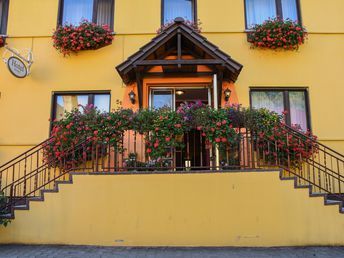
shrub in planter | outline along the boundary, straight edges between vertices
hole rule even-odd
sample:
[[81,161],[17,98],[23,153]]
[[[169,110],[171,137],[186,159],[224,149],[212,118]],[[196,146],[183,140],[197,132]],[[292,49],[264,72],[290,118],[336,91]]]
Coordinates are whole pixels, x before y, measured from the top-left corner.
[[76,53],[83,50],[94,50],[103,47],[112,43],[113,37],[112,33],[108,25],[100,26],[90,22],[86,21],[82,21],[78,26],[68,24],[58,27],[54,32],[53,37],[53,46],[60,52],[64,55],[69,55],[72,53]]
[[305,28],[299,24],[288,19],[287,20],[283,20],[276,18],[267,20],[262,24],[256,24],[248,34],[248,42],[250,42],[252,47],[275,49],[296,50],[304,43],[307,35]]
[[[89,146],[99,144],[101,145],[108,144],[120,151],[122,149],[121,142],[125,130],[130,129],[131,124],[130,122],[133,115],[133,110],[122,109],[109,113],[103,113],[91,105],[85,107],[81,106],[77,109],[65,113],[65,118],[59,121],[54,121],[50,140],[44,147],[44,154],[45,161],[51,163],[52,166],[58,166],[62,162],[67,165],[77,164],[81,160],[89,159],[94,151]],[[85,142],[85,146],[80,147],[81,150],[75,153],[71,153],[69,150],[75,146],[83,145]],[[104,150],[100,148],[98,155],[107,154]]]

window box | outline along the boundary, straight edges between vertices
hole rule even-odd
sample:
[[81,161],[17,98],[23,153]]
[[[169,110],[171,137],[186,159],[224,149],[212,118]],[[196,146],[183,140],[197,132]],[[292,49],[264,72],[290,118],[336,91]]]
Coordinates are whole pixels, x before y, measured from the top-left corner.
[[76,53],[83,50],[95,50],[111,44],[113,39],[113,34],[107,25],[100,26],[94,23],[83,21],[77,26],[71,24],[58,27],[55,31],[53,35],[53,46],[60,52],[65,56],[72,53]]
[[5,44],[5,37],[2,35],[0,35],[0,47],[3,47]]
[[283,20],[276,18],[266,20],[263,24],[259,24],[255,25],[247,35],[247,39],[250,44],[251,42],[251,47],[256,48],[280,49],[291,50],[297,50],[300,45],[304,44],[307,34],[306,30],[299,24],[288,19],[287,20]]

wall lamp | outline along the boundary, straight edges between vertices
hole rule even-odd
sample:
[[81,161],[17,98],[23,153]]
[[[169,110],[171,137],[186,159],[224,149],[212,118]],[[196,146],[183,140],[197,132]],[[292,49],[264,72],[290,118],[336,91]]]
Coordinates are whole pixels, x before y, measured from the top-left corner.
[[136,100],[136,95],[133,90],[131,90],[128,95],[130,100],[132,104],[135,104]]
[[227,88],[224,92],[225,100],[227,103],[229,101],[231,94],[231,90]]

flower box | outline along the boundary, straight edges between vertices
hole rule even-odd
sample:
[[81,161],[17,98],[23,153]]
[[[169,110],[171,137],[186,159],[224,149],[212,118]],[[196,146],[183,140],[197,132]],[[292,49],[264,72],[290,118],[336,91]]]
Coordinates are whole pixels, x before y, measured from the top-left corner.
[[283,20],[276,18],[267,20],[262,24],[258,24],[253,27],[248,33],[247,38],[252,48],[282,49],[289,50],[297,50],[300,45],[304,44],[307,34],[306,29],[299,24],[288,19],[287,20]]
[[87,21],[83,21],[77,26],[67,24],[63,26],[59,26],[55,31],[52,37],[53,39],[53,46],[61,53],[65,56],[72,53],[76,53],[83,50],[95,50],[111,44],[113,40],[113,34],[108,25],[100,26],[94,23],[91,23]]

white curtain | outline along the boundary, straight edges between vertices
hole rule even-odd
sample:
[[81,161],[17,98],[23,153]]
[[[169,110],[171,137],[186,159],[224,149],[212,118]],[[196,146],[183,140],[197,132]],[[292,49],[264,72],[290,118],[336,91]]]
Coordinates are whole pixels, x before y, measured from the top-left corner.
[[262,23],[269,18],[273,18],[276,17],[276,4],[275,0],[246,0],[246,7],[247,27],[249,28],[256,24],[260,24]]
[[290,112],[291,120],[291,124],[300,126],[302,130],[306,131],[307,129],[307,120],[306,109],[305,92],[303,91],[291,91],[289,92]]
[[297,5],[296,0],[282,0],[282,5],[283,19],[291,19],[292,21],[296,21],[298,20]]
[[100,94],[98,95],[94,95],[94,106],[95,106],[102,112],[109,112],[110,104],[110,95],[108,94]]
[[62,20],[63,24],[68,23],[70,23],[74,25],[78,25],[79,24],[81,20],[86,19],[84,20],[92,21],[93,7],[93,0],[64,0],[63,13],[63,18]]
[[97,23],[98,25],[102,25],[106,24],[110,26],[112,14],[112,4],[114,0],[98,0],[97,20],[96,24]]
[[181,17],[187,20],[193,21],[193,0],[164,0],[164,24],[173,20],[177,17]]
[[256,109],[265,108],[271,111],[273,111],[281,115],[284,110],[284,103],[283,92],[277,91],[252,91],[251,94],[252,107]]

